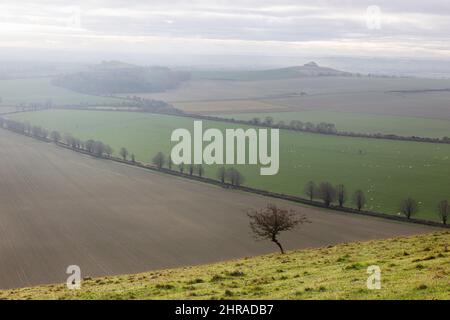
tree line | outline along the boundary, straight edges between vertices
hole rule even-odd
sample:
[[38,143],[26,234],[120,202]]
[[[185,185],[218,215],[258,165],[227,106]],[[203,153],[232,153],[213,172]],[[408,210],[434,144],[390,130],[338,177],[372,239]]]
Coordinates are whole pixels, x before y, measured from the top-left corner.
[[450,137],[445,136],[441,138],[437,138],[414,136],[402,136],[394,134],[372,133],[366,133],[346,131],[338,131],[334,123],[322,122],[316,124],[309,122],[304,122],[297,120],[291,120],[288,124],[284,121],[275,122],[273,118],[269,116],[262,119],[256,117],[252,119],[248,120],[229,118],[224,118],[216,116],[200,115],[190,115],[184,114],[181,116],[191,117],[205,120],[227,122],[240,124],[266,127],[270,128],[290,130],[304,132],[316,133],[340,136],[353,137],[368,138],[392,140],[407,141],[450,144]]
[[[243,184],[245,180],[244,176],[237,168],[231,167],[226,168],[222,166],[218,168],[216,176],[219,181],[223,184],[228,183],[234,186],[239,186]],[[166,157],[162,152],[158,152],[152,159],[152,163],[160,170],[165,167],[169,170],[174,171],[174,164],[170,156]],[[177,165],[177,170],[182,174],[186,172],[191,176],[196,175],[201,178],[204,174],[204,168],[201,164],[196,165],[192,164],[185,165],[183,162]]]
[[[322,201],[327,208],[334,204],[343,209],[348,200],[347,190],[343,184],[333,185],[329,182],[322,182],[318,184],[310,180],[304,187],[304,193],[308,198],[311,201],[318,199]],[[401,201],[398,208],[400,213],[408,219],[410,219],[418,213],[420,209],[419,203],[415,199],[408,197]],[[450,205],[448,200],[440,200],[437,206],[436,212],[439,218],[444,225],[447,224],[450,212]],[[362,211],[366,204],[366,198],[364,193],[360,188],[352,193],[351,198],[352,203],[358,211]]]

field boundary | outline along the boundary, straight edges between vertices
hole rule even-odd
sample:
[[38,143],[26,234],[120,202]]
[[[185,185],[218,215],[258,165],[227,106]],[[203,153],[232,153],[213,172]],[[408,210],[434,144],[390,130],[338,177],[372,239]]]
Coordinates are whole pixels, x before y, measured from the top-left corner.
[[50,139],[31,135],[24,133],[18,132],[9,128],[0,127],[5,130],[46,143],[52,143],[59,147],[90,156],[99,159],[109,160],[127,165],[141,168],[170,175],[219,186],[223,188],[238,190],[263,196],[285,200],[306,205],[335,211],[355,214],[359,215],[376,217],[404,222],[419,224],[450,229],[450,225],[434,221],[414,218],[408,218],[401,216],[373,211],[359,210],[347,207],[342,207],[334,205],[327,206],[321,202],[307,199],[302,197],[273,192],[265,190],[244,186],[238,186],[210,178],[197,176],[172,170],[165,168],[158,168],[151,164],[146,164],[141,162],[126,160],[112,156],[99,156],[85,150],[76,148],[59,141],[55,143]]
[[135,110],[121,109],[119,106],[114,109],[97,109],[90,107],[71,107],[53,107],[52,110],[68,110],[91,111],[114,112],[129,112],[155,114],[160,115],[175,116],[201,120],[221,122],[224,123],[239,124],[258,127],[276,129],[280,129],[294,132],[298,132],[331,136],[354,138],[361,138],[396,141],[407,142],[416,142],[442,144],[450,144],[450,137],[435,138],[415,136],[402,136],[393,134],[373,133],[375,134],[340,131],[332,132],[323,132],[315,130],[310,130],[294,128],[285,125],[273,124],[271,125],[260,122],[261,123],[256,123],[251,120],[242,120],[230,118],[226,118],[209,115],[205,115],[181,112],[182,113],[170,113]]

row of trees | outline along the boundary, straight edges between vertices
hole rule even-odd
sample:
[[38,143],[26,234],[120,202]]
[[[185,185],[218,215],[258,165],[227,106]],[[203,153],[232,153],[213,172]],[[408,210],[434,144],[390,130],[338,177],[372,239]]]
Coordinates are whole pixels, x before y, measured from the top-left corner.
[[[343,207],[347,201],[347,191],[344,185],[340,184],[335,186],[328,182],[321,182],[318,186],[314,181],[309,181],[305,186],[304,193],[308,196],[309,200],[320,199],[324,202],[325,206],[329,207],[333,203],[337,202],[339,207]],[[353,203],[358,210],[361,211],[366,203],[365,193],[361,190],[356,190],[352,195],[352,199]]]
[[263,119],[255,117],[255,118],[248,120],[229,118],[225,118],[216,116],[200,115],[191,116],[192,117],[208,120],[221,121],[250,125],[264,126],[266,127],[284,129],[298,131],[318,133],[352,137],[383,139],[405,141],[425,142],[434,143],[443,143],[450,144],[450,137],[445,136],[441,138],[424,137],[414,136],[402,136],[394,134],[376,133],[368,133],[345,131],[338,131],[334,123],[321,122],[317,124],[309,122],[304,122],[297,120],[293,120],[288,123],[284,121],[275,122],[273,118],[269,116]]
[[[217,178],[222,184],[227,182],[234,186],[239,186],[244,183],[245,179],[241,172],[233,167],[226,168],[221,166],[217,171]],[[162,152],[158,152],[152,159],[152,163],[160,170],[167,165],[168,170],[173,170],[174,163],[172,161],[171,157],[166,157]],[[186,169],[192,177],[195,174],[201,177],[204,175],[204,169],[202,165],[196,165],[192,164],[186,165],[182,163],[178,165],[178,170],[180,173],[184,173]]]
[[297,120],[293,120],[288,123],[281,121],[275,123],[273,117],[268,116],[263,119],[256,117],[246,122],[255,125],[264,125],[269,127],[273,127],[283,129],[288,129],[301,131],[316,132],[330,134],[336,134],[337,130],[335,124],[331,123],[321,122],[317,124],[310,122],[304,122]]
[[50,134],[50,138],[53,142],[58,143],[63,139],[64,143],[74,149],[83,150],[89,153],[98,157],[102,157],[104,156],[111,157],[114,151],[110,145],[106,144],[101,141],[89,139],[90,140],[83,141],[70,135],[71,134],[65,134],[63,138],[58,131],[52,131]]
[[[345,186],[341,184],[334,186],[328,182],[321,182],[318,186],[314,181],[310,181],[305,185],[304,192],[310,200],[321,199],[327,208],[335,202],[339,207],[343,207],[347,201],[347,192]],[[401,214],[403,214],[408,220],[419,212],[419,205],[417,201],[410,197],[409,197],[401,201],[399,208]],[[447,224],[450,213],[450,205],[448,200],[443,200],[438,203],[437,210],[438,215],[443,224]],[[361,211],[366,204],[366,198],[364,192],[361,190],[356,190],[352,195],[352,201],[357,210]]]
[[[408,197],[401,202],[400,208],[400,212],[408,218],[408,219],[415,215],[420,210],[419,205],[417,201],[410,197]],[[444,225],[447,224],[450,213],[450,205],[448,200],[440,200],[437,206],[437,213],[439,218]]]
[[49,139],[56,143],[64,142],[67,145],[74,149],[83,150],[99,157],[105,156],[110,157],[113,153],[112,147],[100,141],[90,139],[86,141],[83,141],[68,134],[62,136],[60,132],[55,130],[50,132],[46,129],[39,126],[33,126],[29,124],[7,119],[0,118],[0,126],[5,127],[15,132],[31,136],[36,138],[48,140]]

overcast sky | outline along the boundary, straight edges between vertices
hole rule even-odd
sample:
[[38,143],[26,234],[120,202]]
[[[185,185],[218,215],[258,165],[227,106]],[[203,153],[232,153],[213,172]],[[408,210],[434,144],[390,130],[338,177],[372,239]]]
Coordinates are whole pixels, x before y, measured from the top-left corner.
[[83,0],[79,1],[49,0],[0,0],[0,48],[62,49],[77,52],[113,51],[118,52],[138,52],[142,54],[205,54],[288,55],[302,54],[315,55],[346,55],[421,57],[450,57],[450,1],[426,0],[394,1],[390,0],[358,1],[289,1],[285,0],[207,1]]

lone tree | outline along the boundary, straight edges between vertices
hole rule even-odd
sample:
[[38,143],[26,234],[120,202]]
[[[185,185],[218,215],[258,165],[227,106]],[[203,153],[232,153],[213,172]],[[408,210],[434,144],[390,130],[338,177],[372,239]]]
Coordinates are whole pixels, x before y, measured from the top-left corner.
[[343,207],[345,202],[346,202],[347,197],[346,194],[345,186],[342,184],[340,184],[336,186],[337,202],[338,200],[339,207]]
[[315,197],[317,192],[317,188],[316,184],[312,181],[309,181],[305,186],[304,193],[309,197],[310,201],[313,201],[314,197]]
[[363,207],[364,207],[366,203],[366,199],[363,191],[362,190],[358,190],[354,192],[353,197],[353,201],[358,211],[361,211]]
[[438,207],[438,211],[439,217],[440,217],[443,224],[446,225],[447,223],[450,212],[450,208],[449,204],[447,200],[443,200],[439,202]]
[[336,191],[331,183],[327,182],[321,182],[319,186],[319,194],[325,205],[325,206],[329,207],[331,203],[335,201],[336,195]]
[[161,170],[163,166],[165,161],[165,157],[163,153],[162,152],[159,152],[153,157],[152,161],[155,166],[160,170]]
[[408,198],[403,200],[401,203],[400,209],[401,213],[407,217],[407,219],[409,219],[418,212],[418,205],[416,201],[410,197]]
[[124,161],[126,161],[128,156],[128,150],[124,147],[122,147],[119,152],[120,155]]
[[268,204],[265,208],[258,210],[250,210],[247,214],[250,219],[250,226],[256,238],[263,240],[269,240],[275,243],[279,248],[282,254],[284,254],[284,249],[278,239],[281,232],[285,231],[289,231],[301,224],[309,222],[306,217],[293,210],[282,209],[273,204]]
[[218,167],[217,173],[217,177],[223,185],[225,183],[226,175],[226,171],[225,167],[220,167],[219,169]]

